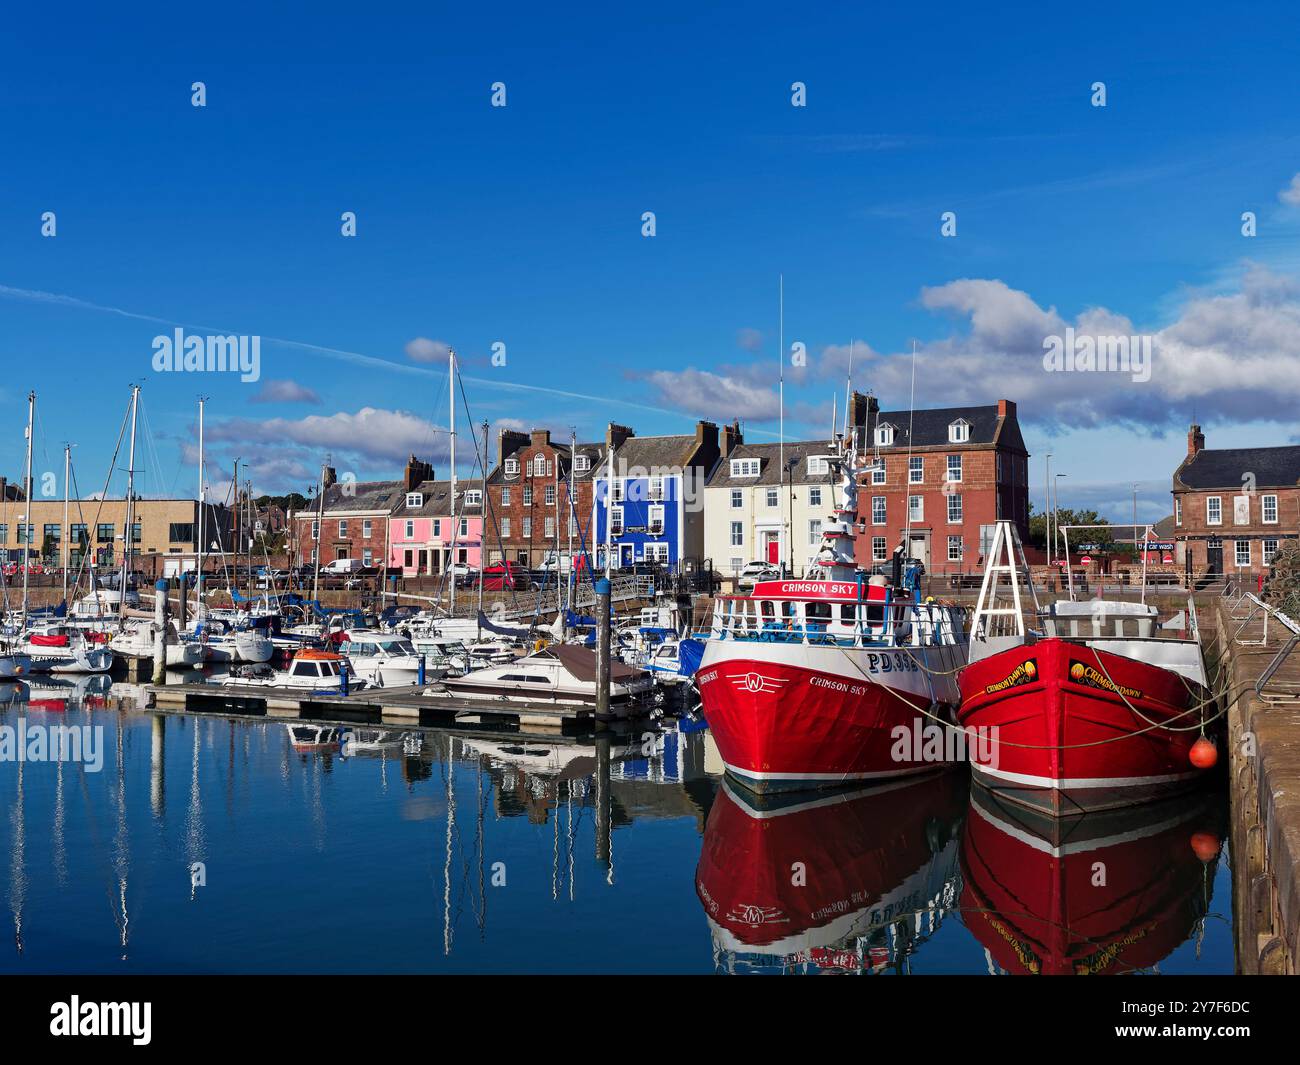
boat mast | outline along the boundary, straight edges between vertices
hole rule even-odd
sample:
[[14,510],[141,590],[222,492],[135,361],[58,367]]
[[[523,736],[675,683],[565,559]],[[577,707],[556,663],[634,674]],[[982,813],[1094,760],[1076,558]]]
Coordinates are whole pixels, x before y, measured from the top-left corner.
[[69,555],[68,530],[70,479],[70,461],[71,445],[65,442],[65,470],[64,474],[65,490],[63,516],[63,524],[60,537],[62,549],[60,553],[63,575],[63,601],[66,607],[68,600],[68,572],[70,559]]
[[22,619],[24,627],[27,619],[29,591],[30,546],[32,539],[32,454],[35,400],[36,394],[32,390],[28,395],[29,411],[26,433],[26,450],[24,484],[24,517],[22,542],[24,546],[23,561],[23,596]]
[[476,623],[478,627],[478,639],[482,639],[481,620],[483,616],[483,566],[486,543],[488,497],[486,459],[488,454],[489,424],[486,419],[483,424],[483,447],[481,455],[481,496],[482,502],[480,508],[480,555]]
[[196,589],[197,605],[201,606],[204,601],[203,580],[205,521],[204,434],[204,413],[206,397],[199,397],[198,443],[198,511],[196,559]]
[[129,453],[126,510],[126,523],[124,533],[124,551],[119,600],[119,620],[124,620],[127,595],[127,584],[130,571],[130,560],[133,546],[135,453],[138,409],[139,385],[133,385],[131,403],[131,432]]
[[566,576],[566,605],[572,609],[574,564],[573,553],[573,530],[575,510],[573,499],[573,489],[574,469],[576,462],[576,426],[571,432],[571,449],[566,502],[568,537],[569,570]]
[[448,555],[450,575],[449,605],[448,612],[449,616],[454,616],[456,587],[455,554],[456,545],[457,523],[456,437],[455,428],[455,349],[449,349],[449,413],[451,514],[452,534]]
[[316,527],[315,545],[313,549],[314,558],[313,601],[319,603],[319,580],[321,564],[321,545],[323,538],[323,503],[325,488],[326,464],[322,462],[318,494],[318,513]]
[[[779,442],[779,464],[780,476],[783,482],[786,475],[784,460],[784,365],[785,361],[784,336],[784,314],[783,275],[779,275]],[[782,528],[781,540],[789,541],[789,528]],[[792,548],[789,553],[792,560]]]
[[563,612],[563,595],[559,584],[561,567],[559,551],[560,541],[559,514],[559,486],[560,482],[559,471],[558,451],[554,451],[555,459],[555,472],[553,510],[553,516],[555,524],[553,542],[553,556],[555,567],[557,612]]
[[613,546],[612,531],[612,521],[615,448],[612,435],[609,444],[607,467],[606,502],[606,541],[605,577],[608,581],[611,576],[611,566]]

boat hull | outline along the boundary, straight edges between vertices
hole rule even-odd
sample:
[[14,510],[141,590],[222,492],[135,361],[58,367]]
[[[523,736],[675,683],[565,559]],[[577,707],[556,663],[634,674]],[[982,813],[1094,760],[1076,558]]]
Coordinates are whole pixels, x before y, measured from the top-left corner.
[[1162,798],[1195,785],[1205,772],[1192,766],[1188,755],[1199,734],[1200,711],[1191,708],[1206,696],[1204,689],[1175,672],[1068,640],[1052,638],[1017,646],[971,663],[962,674],[959,724],[983,738],[969,746],[974,774],[1005,798],[1054,815],[1105,809]]
[[877,649],[738,640],[712,640],[707,643],[696,681],[708,722],[727,770],[745,787],[760,794],[859,785],[926,772],[951,760],[940,720],[947,720],[959,697],[952,672],[960,662],[958,646]]

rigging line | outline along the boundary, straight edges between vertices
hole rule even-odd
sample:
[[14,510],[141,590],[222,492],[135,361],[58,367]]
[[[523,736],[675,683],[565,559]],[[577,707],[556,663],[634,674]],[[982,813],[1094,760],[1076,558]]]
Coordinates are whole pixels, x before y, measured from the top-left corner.
[[[487,518],[491,516],[492,526],[503,563],[502,586],[510,585],[509,589],[511,606],[518,607],[518,598],[514,580],[510,578],[510,568],[496,513],[490,504],[490,493],[486,493],[488,497],[483,500],[481,506],[480,558],[480,581],[482,581],[485,560],[483,553],[486,546],[486,536]],[[458,381],[463,404],[469,424],[473,426],[474,422],[469,410],[463,375],[458,375]],[[477,456],[479,444],[476,431],[471,434]],[[481,459],[481,468],[485,468],[486,454]]]
[[[124,439],[129,418],[130,408],[128,404],[119,433],[113,455],[110,461],[103,488],[100,494],[95,514],[95,524],[97,532],[104,502],[108,495],[118,456]],[[87,525],[87,548],[79,565],[78,582],[81,574],[89,562],[93,572],[93,552],[90,546],[89,527]],[[85,525],[84,516],[78,499],[78,516]],[[92,592],[98,592],[98,581],[96,581]],[[125,596],[125,587],[121,591]],[[73,473],[75,485],[75,470]]]

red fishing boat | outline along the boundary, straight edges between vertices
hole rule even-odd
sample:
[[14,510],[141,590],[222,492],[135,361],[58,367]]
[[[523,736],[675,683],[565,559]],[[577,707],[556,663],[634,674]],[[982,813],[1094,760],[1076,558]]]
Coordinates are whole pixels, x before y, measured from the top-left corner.
[[854,532],[857,519],[857,478],[867,467],[839,437],[826,459],[839,476],[835,514],[822,527],[822,543],[806,580],[778,579],[758,582],[749,596],[719,596],[696,680],[705,715],[727,770],[745,786],[760,793],[868,783],[933,770],[938,763],[960,760],[948,723],[960,697],[955,675],[967,657],[962,610],[920,598],[917,569],[898,566],[895,581],[858,570],[854,555]]
[[760,797],[724,779],[708,817],[696,878],[697,892],[707,916],[720,966],[725,970],[804,970],[872,971],[903,964],[918,944],[935,932],[957,898],[957,849],[967,790],[964,774],[939,772],[831,795]]
[[1190,802],[1186,796],[1145,805],[1063,818],[1048,817],[1012,803],[976,782],[961,844],[962,910],[964,924],[986,948],[991,969],[1011,974],[1120,974],[1151,969],[1199,929],[1209,907],[1223,829],[1213,806],[1202,797]]
[[1212,715],[1194,607],[1190,600],[1178,619],[1162,624],[1155,609],[1143,601],[1092,600],[1057,602],[1042,611],[1029,581],[1027,598],[1020,584],[1028,569],[1012,523],[998,522],[971,628],[970,661],[961,676],[960,725],[988,740],[969,747],[976,776],[1011,799],[1055,814],[1108,808],[1156,799],[1195,784],[1215,758],[1214,747],[1201,737],[1204,719]]

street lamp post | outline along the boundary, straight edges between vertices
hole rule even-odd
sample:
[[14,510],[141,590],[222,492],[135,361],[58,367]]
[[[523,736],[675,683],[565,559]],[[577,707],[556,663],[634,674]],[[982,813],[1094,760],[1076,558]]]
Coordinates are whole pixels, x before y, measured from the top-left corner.
[[1054,525],[1053,546],[1056,547],[1056,538],[1059,537],[1059,479],[1068,476],[1067,474],[1058,472],[1053,478],[1054,500],[1052,508],[1054,517]]

